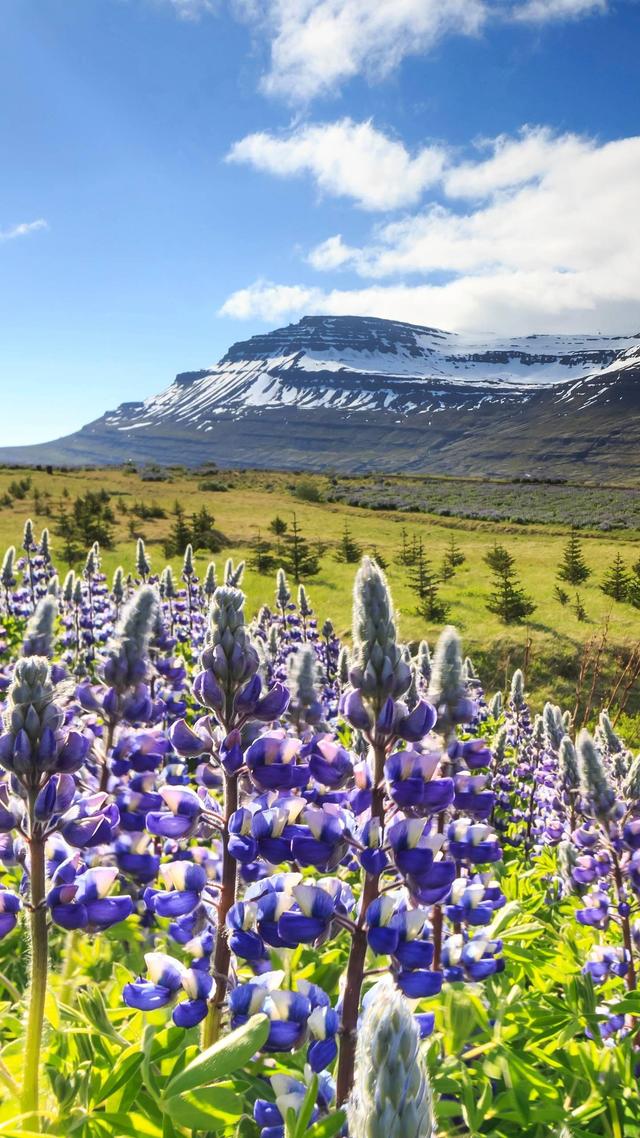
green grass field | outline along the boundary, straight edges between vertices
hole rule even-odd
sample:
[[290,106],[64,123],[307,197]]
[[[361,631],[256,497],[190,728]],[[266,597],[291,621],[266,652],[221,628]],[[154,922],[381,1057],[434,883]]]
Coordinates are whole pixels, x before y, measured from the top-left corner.
[[[229,545],[214,558],[220,570],[227,556],[248,557],[257,535],[275,542],[267,527],[277,514],[290,524],[294,511],[306,539],[327,543],[319,573],[305,582],[319,618],[331,615],[341,635],[350,628],[351,587],[355,566],[338,562],[334,552],[347,520],[353,537],[366,553],[376,549],[384,556],[398,609],[401,637],[410,642],[425,636],[432,645],[440,629],[416,616],[416,601],[407,579],[407,569],[398,563],[403,528],[423,540],[427,557],[438,567],[452,532],[466,559],[454,578],[442,586],[441,597],[449,607],[447,622],[455,624],[489,691],[502,686],[515,667],[526,665],[529,685],[536,702],[547,697],[573,708],[577,678],[586,641],[599,637],[607,621],[608,634],[594,700],[606,703],[617,674],[640,637],[640,611],[626,603],[616,604],[599,589],[599,581],[618,550],[628,565],[640,558],[640,534],[630,529],[604,534],[581,529],[582,550],[593,575],[579,591],[589,619],[579,622],[570,604],[562,606],[554,596],[557,569],[568,534],[567,527],[557,524],[519,525],[416,513],[364,509],[337,502],[299,500],[295,488],[313,486],[322,499],[332,490],[328,478],[254,471],[206,474],[173,470],[168,481],[148,482],[130,471],[114,468],[65,472],[0,470],[0,502],[14,479],[31,475],[31,486],[25,497],[0,507],[0,551],[10,544],[19,545],[25,518],[32,515],[36,531],[48,525],[58,569],[66,570],[56,523],[62,509],[89,489],[107,489],[117,519],[115,548],[104,551],[103,566],[109,577],[118,564],[132,571],[136,544],[129,527],[145,539],[153,570],[159,572],[166,562],[162,546],[173,520],[171,510],[178,499],[188,516],[205,504]],[[506,627],[485,608],[491,588],[491,572],[482,559],[497,539],[513,554],[522,583],[538,607],[526,624]],[[274,575],[249,570],[243,579],[251,612],[263,603],[273,603]],[[159,504],[167,513],[166,519],[140,520],[120,510],[139,502]],[[207,478],[230,486],[226,492],[201,491],[197,486]],[[202,574],[212,555],[199,551],[195,560]],[[640,709],[638,693],[630,691],[629,710]],[[460,509],[465,508],[464,484],[460,483]],[[589,688],[592,675],[588,672],[582,688]],[[573,602],[575,590],[565,585]],[[34,497],[42,502],[38,514]]]

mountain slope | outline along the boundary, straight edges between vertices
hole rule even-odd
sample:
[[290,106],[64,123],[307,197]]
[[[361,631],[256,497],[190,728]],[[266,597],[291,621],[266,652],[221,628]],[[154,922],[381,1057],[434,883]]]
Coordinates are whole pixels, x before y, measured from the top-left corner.
[[543,336],[481,341],[427,327],[363,317],[304,317],[299,323],[233,345],[216,367],[180,374],[166,390],[143,402],[127,402],[69,437],[36,447],[0,449],[0,462],[120,462],[127,459],[194,464],[213,460],[223,465],[350,470],[442,471],[455,473],[565,475],[596,478],[639,475],[636,453],[640,439],[640,337]]

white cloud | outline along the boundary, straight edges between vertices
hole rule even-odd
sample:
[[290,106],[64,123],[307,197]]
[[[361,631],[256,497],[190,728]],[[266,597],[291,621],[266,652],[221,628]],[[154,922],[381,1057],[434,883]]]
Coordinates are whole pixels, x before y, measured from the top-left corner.
[[337,269],[354,260],[358,255],[357,249],[344,243],[341,233],[329,238],[314,248],[310,253],[307,259],[311,266],[320,271],[327,271]]
[[[222,308],[225,314],[275,319],[305,311],[344,313],[360,312],[462,329],[528,332],[541,329],[635,331],[640,327],[640,232],[634,222],[640,178],[640,136],[602,144],[573,135],[555,137],[549,130],[525,130],[519,137],[494,139],[476,163],[466,162],[444,170],[442,187],[453,205],[429,204],[422,210],[375,228],[368,243],[358,248],[347,243],[337,234],[313,249],[307,260],[316,270],[350,269],[368,283],[355,289],[271,285],[262,281],[233,295]],[[472,202],[463,210],[453,202]]]
[[197,20],[203,15],[217,12],[221,9],[218,0],[167,0],[180,18],[186,20]]
[[235,143],[227,157],[227,161],[248,163],[257,169],[281,177],[304,174],[312,175],[320,190],[335,195],[348,197],[367,210],[386,210],[413,204],[418,201],[424,190],[439,180],[445,161],[445,151],[439,146],[425,146],[412,156],[402,142],[392,139],[374,127],[370,121],[357,123],[347,117],[336,122],[301,126],[287,135],[279,136],[266,132],[253,133]]
[[8,241],[48,228],[48,223],[43,219],[38,219],[32,222],[20,223],[0,231],[0,241]]
[[263,82],[264,89],[271,94],[306,100],[321,94],[333,94],[340,84],[361,73],[378,79],[392,72],[407,55],[423,54],[448,34],[474,35],[480,30],[487,15],[486,0],[261,0],[237,0],[237,6],[266,33],[270,41],[271,67]]
[[234,0],[234,9],[269,41],[270,67],[263,81],[263,88],[267,93],[305,102],[317,96],[336,94],[342,84],[357,75],[364,74],[371,79],[383,78],[394,71],[407,56],[425,54],[444,38],[452,35],[475,36],[489,24],[513,21],[540,24],[606,12],[608,0]]
[[627,296],[623,290],[610,294],[606,287],[594,290],[593,282],[576,276],[568,283],[565,275],[556,273],[497,273],[483,277],[466,277],[441,285],[376,285],[355,289],[329,289],[300,286],[286,287],[261,280],[231,295],[220,310],[220,315],[244,319],[257,319],[271,325],[306,314],[359,315],[374,316],[447,329],[484,333],[523,334],[537,332],[634,333],[640,324],[640,299]]
[[514,18],[521,20],[536,23],[542,23],[556,20],[573,19],[589,15],[606,12],[608,7],[607,0],[527,0],[522,4],[517,5],[514,9]]

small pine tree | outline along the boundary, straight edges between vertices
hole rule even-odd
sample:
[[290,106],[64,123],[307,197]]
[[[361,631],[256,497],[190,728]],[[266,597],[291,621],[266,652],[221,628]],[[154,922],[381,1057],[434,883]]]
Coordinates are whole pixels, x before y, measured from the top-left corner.
[[165,543],[164,550],[166,557],[177,556],[183,556],[187,547],[191,542],[191,530],[185,518],[184,511],[179,502],[175,502],[174,511],[175,520],[170,529],[169,536]]
[[439,580],[437,575],[433,570],[431,564],[425,556],[422,541],[420,541],[414,563],[410,569],[409,580],[412,588],[419,600],[417,612],[423,619],[438,622],[445,619],[447,611],[447,607],[439,597]]
[[276,515],[269,524],[269,530],[276,538],[276,546],[278,554],[280,554],[281,544],[281,540],[288,529],[288,524],[280,516]]
[[303,536],[297,521],[297,517],[294,512],[293,520],[290,530],[283,538],[282,564],[285,570],[290,573],[297,585],[303,577],[308,577],[316,575],[320,571],[319,556],[312,551],[308,542]]
[[466,557],[457,544],[454,534],[451,534],[449,541],[444,554],[442,565],[442,576],[445,581],[454,576],[457,568],[464,564]]
[[513,559],[506,549],[501,545],[496,540],[492,549],[488,551],[484,558],[485,563],[495,572],[501,572],[513,566]]
[[576,617],[579,622],[585,622],[587,619],[587,613],[580,594],[576,591],[575,600],[573,607]]
[[275,560],[271,551],[271,547],[270,543],[262,538],[260,529],[258,529],[256,538],[251,545],[252,552],[249,558],[249,565],[260,574],[267,574],[272,572]]
[[591,575],[591,571],[585,563],[577,530],[573,527],[563,554],[563,558],[557,575],[559,579],[574,585],[582,584]]
[[557,585],[556,585],[554,589],[554,595],[561,605],[565,606],[569,600],[569,595],[564,589]]
[[491,566],[494,572],[493,586],[494,590],[487,603],[487,609],[497,615],[504,624],[520,623],[535,610],[536,606],[531,598],[524,592],[516,575],[514,559],[504,547],[496,545],[485,559]]
[[619,551],[616,556],[600,586],[601,590],[617,602],[623,602],[626,598],[630,580],[628,572],[625,566]]
[[371,552],[371,557],[381,569],[386,570],[388,567],[388,563],[384,556],[380,552],[376,546],[374,546]]
[[355,563],[359,561],[363,550],[353,538],[347,520],[345,520],[343,533],[337,548],[335,556],[337,561],[350,564]]

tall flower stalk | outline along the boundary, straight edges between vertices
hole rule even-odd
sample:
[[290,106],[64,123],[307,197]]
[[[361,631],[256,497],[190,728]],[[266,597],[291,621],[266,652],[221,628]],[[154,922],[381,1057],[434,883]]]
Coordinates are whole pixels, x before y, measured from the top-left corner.
[[[371,829],[382,833],[385,819],[384,798],[384,775],[385,761],[395,739],[392,727],[394,716],[394,701],[408,689],[411,681],[411,672],[396,641],[395,618],[390,594],[384,574],[372,559],[364,558],[355,580],[353,607],[353,656],[350,677],[352,688],[344,702],[344,710],[348,719],[362,730],[369,746],[369,760],[371,783]],[[340,1105],[348,1098],[353,1082],[357,1027],[367,948],[366,913],[378,896],[380,874],[374,865],[365,875],[359,914],[353,933],[344,990],[337,1083],[337,1100]]]

